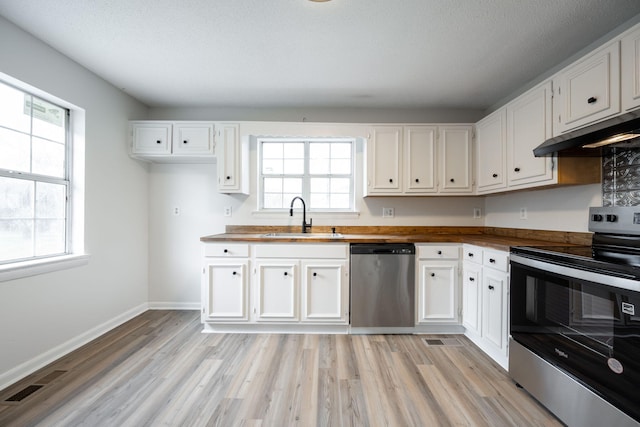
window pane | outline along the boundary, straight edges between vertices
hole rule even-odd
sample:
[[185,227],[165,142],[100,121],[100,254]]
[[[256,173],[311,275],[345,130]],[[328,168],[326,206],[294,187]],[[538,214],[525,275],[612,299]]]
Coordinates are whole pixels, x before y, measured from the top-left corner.
[[351,173],[351,160],[347,159],[333,159],[331,162],[331,173],[335,175],[347,175]]
[[31,156],[30,139],[27,134],[22,133],[6,129],[0,127],[0,168],[9,170],[25,172],[30,172],[30,160]]
[[293,143],[289,142],[289,143],[284,144],[284,150],[283,154],[285,159],[304,159],[305,155],[304,150],[305,143]]
[[326,209],[330,207],[329,202],[329,198],[327,194],[325,193],[312,193],[311,196],[311,208],[316,209]]
[[302,191],[302,179],[298,178],[286,178],[288,179],[284,179],[283,192],[286,193],[293,193],[299,195],[301,195]]
[[65,142],[66,131],[65,110],[59,107],[40,99],[33,97],[33,108],[32,112],[33,118],[32,127],[32,134],[44,138],[61,143]]
[[52,176],[60,178],[63,178],[65,174],[65,148],[63,144],[58,143],[45,140],[34,137],[32,142],[33,150],[33,161],[32,172],[36,174]]
[[349,198],[350,200],[350,198],[348,194],[331,194],[331,198],[330,207],[334,209],[346,209],[350,208]]
[[60,220],[52,220],[48,219],[44,220],[37,219],[35,222],[36,224],[35,255],[38,256],[61,254],[65,252],[65,223],[64,219]]
[[264,181],[264,192],[267,193],[281,193],[282,191],[282,178],[265,178]]
[[328,193],[330,188],[329,183],[330,183],[330,179],[326,178],[312,178],[310,181],[310,189],[312,193]]
[[28,220],[20,219],[12,220],[0,219],[0,261],[3,261],[33,257],[34,256],[33,247],[33,220]]
[[283,143],[267,142],[262,142],[262,155],[264,159],[281,159],[283,156]]
[[36,218],[41,219],[64,219],[66,215],[65,216],[66,187],[63,185],[40,182],[36,183],[36,204],[35,206]]
[[282,194],[265,194],[264,197],[264,208],[269,209],[278,209],[283,208],[282,198]]
[[331,148],[331,157],[334,159],[340,158],[345,159],[351,159],[352,148],[351,147],[351,143],[332,143]]
[[293,175],[300,175],[304,174],[304,159],[285,159],[284,164],[284,174]]
[[279,175],[283,174],[283,161],[280,159],[265,159],[263,162],[263,169],[262,174],[272,174]]
[[330,158],[330,144],[325,142],[320,143],[310,143],[310,159],[326,159]]
[[331,172],[330,167],[330,160],[325,158],[320,159],[310,158],[310,174],[328,174]]
[[30,100],[31,96],[4,84],[0,83],[0,114],[0,126],[27,133],[30,133],[31,121],[29,113],[25,113],[25,106]]
[[0,219],[6,219],[10,218],[17,219],[30,219],[34,217],[34,182],[30,181],[11,178],[0,177]]
[[336,193],[349,194],[350,192],[351,183],[350,179],[344,178],[331,178],[331,184],[330,193]]

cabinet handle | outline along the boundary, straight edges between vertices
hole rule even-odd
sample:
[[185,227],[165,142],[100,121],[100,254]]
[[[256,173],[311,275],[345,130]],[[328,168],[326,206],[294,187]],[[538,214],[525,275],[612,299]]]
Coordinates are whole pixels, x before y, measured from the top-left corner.
[[520,172],[520,168],[519,167],[515,167],[517,168],[514,168],[515,173],[516,172]]
[[489,290],[493,290],[494,288],[494,286],[490,285],[488,287]]
[[597,98],[595,97],[592,97],[588,98],[587,102],[588,104],[592,104],[597,102]]
[[497,261],[494,259],[490,258],[489,261],[490,263],[494,263]]
[[163,142],[161,140],[157,140],[156,142],[157,144],[161,144]]
[[238,274],[237,273],[236,271],[232,271],[234,272],[232,273],[234,276]]
[[469,277],[469,281],[471,282],[475,281],[475,278],[471,277]]
[[499,175],[495,173],[491,176],[494,178],[497,178],[498,176]]
[[450,181],[451,183],[455,182],[454,178],[451,178]]
[[435,276],[435,273],[432,273],[430,274],[432,278],[433,277]]
[[438,250],[437,254],[440,255],[442,255],[442,251],[440,250]]
[[470,252],[469,254],[468,252],[468,257],[472,258],[474,255],[474,254]]
[[188,140],[183,140],[183,144],[187,144],[188,142]]

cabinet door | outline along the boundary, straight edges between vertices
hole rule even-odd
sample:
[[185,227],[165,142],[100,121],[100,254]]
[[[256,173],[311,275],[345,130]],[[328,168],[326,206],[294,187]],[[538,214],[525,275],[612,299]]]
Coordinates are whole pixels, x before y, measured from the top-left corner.
[[204,299],[204,321],[213,322],[248,321],[248,260],[222,260],[209,262],[205,266]]
[[634,31],[624,36],[622,40],[621,53],[621,99],[623,111],[631,110],[640,107],[640,27]]
[[558,103],[557,114],[557,122],[554,126],[554,134],[558,135],[569,130],[588,124],[619,113],[620,109],[620,51],[619,42],[616,41],[592,54],[562,72],[557,80],[556,90]]
[[130,125],[131,147],[132,154],[171,155],[171,133],[172,125],[168,122],[132,122]]
[[482,274],[482,335],[486,339],[487,343],[494,347],[502,353],[506,353],[507,335],[508,331],[507,324],[507,316],[508,306],[507,296],[508,276],[501,272],[495,271],[489,268],[484,268]]
[[457,314],[457,302],[458,294],[457,290],[458,262],[419,261],[419,269],[418,308],[418,323],[441,322],[456,322],[458,317]]
[[240,181],[241,157],[239,135],[239,126],[236,124],[218,124],[217,129],[216,151],[217,161],[218,187],[219,192],[226,192],[230,193],[240,191]]
[[475,156],[477,187],[477,193],[485,193],[505,188],[507,184],[506,171],[506,109],[502,108],[483,119],[476,124],[476,135]]
[[547,82],[521,96],[506,107],[507,115],[507,159],[508,181],[509,187],[523,185],[542,181],[548,184],[553,178],[553,157],[547,157],[536,158],[533,154],[533,149],[552,136],[551,128],[552,112],[552,103],[551,82]]
[[212,123],[196,123],[176,123],[173,128],[173,146],[172,151],[174,155],[193,155],[214,156],[214,151],[213,135],[214,129]]
[[256,261],[257,275],[257,291],[256,312],[258,321],[298,321],[298,308],[297,304],[298,294],[297,261],[284,261],[280,262],[262,261]]
[[476,264],[469,262],[465,262],[463,267],[462,280],[462,311],[463,325],[469,330],[480,336],[481,333],[482,293],[482,282],[482,267]]
[[436,183],[436,136],[437,128],[425,126],[413,126],[404,128],[404,149],[405,193],[432,193],[437,190]]
[[440,193],[472,193],[471,167],[472,151],[471,126],[451,126],[439,128],[439,145],[441,162],[440,181]]
[[302,321],[309,322],[336,323],[348,323],[348,295],[346,261],[302,261]]
[[379,194],[400,193],[402,189],[400,180],[402,175],[400,170],[402,155],[402,127],[397,127],[386,126],[373,128],[372,137],[368,143],[367,154],[367,194]]

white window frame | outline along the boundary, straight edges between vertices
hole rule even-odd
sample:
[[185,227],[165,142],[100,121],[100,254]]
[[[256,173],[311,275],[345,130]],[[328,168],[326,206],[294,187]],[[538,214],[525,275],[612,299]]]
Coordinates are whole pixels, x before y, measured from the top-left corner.
[[67,193],[67,205],[66,250],[64,254],[42,257],[32,258],[0,264],[0,282],[76,267],[87,264],[89,256],[85,252],[84,232],[85,174],[85,110],[68,102],[18,80],[6,74],[0,73],[0,80],[4,83],[14,87],[19,90],[68,110],[67,129],[67,146],[66,150],[67,170],[65,178],[68,182]]
[[[257,165],[258,169],[257,173],[258,181],[258,212],[264,213],[273,212],[289,212],[289,207],[277,208],[264,208],[264,178],[271,175],[263,175],[262,161],[263,163],[262,148],[262,142],[305,143],[304,173],[296,176],[302,177],[302,193],[301,197],[305,200],[307,208],[307,212],[320,213],[352,213],[356,212],[355,198],[356,184],[356,138],[311,137],[307,138],[303,137],[259,137],[257,140],[258,154]],[[311,207],[310,200],[310,177],[325,177],[330,178],[336,176],[331,174],[321,175],[311,175],[309,172],[310,161],[309,154],[309,144],[313,142],[347,142],[351,144],[351,164],[350,185],[349,208],[324,208],[320,209]],[[340,175],[340,177],[346,177],[346,175]]]

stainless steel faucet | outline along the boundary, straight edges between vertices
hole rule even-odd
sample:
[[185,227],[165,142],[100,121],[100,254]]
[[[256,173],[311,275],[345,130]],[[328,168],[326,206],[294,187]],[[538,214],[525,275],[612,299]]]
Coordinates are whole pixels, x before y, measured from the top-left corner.
[[290,209],[290,216],[293,216],[293,206],[296,199],[300,200],[302,202],[303,210],[302,232],[302,233],[306,233],[311,229],[312,225],[312,219],[310,218],[309,222],[307,225],[306,218],[306,206],[305,202],[301,197],[297,196],[292,199]]

